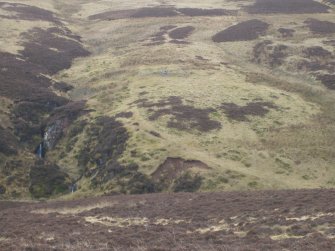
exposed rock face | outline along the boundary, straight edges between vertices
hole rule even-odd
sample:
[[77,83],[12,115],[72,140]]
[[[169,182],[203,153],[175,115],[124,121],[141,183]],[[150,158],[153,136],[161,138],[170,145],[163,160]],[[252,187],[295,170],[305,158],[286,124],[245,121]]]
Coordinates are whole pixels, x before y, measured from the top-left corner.
[[81,115],[87,112],[85,109],[85,101],[79,101],[75,102],[71,102],[64,106],[58,108],[53,112],[48,120],[47,119],[46,126],[44,132],[43,139],[44,147],[47,149],[53,149],[71,123]]

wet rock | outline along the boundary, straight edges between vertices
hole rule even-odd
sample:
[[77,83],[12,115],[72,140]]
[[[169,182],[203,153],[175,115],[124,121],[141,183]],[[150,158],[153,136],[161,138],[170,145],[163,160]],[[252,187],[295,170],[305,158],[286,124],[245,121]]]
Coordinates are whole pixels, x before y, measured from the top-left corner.
[[75,120],[80,116],[88,112],[88,110],[85,110],[85,101],[78,101],[74,102],[71,102],[54,110],[50,117],[47,121],[44,131],[43,140],[44,145],[46,149],[53,149],[57,143],[62,137],[67,129],[71,124]]

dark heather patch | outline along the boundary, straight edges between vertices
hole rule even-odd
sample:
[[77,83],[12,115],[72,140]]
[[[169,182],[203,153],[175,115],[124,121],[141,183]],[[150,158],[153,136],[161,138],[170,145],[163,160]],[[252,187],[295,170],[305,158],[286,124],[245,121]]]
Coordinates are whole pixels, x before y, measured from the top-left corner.
[[222,104],[221,108],[225,111],[224,112],[230,119],[238,121],[248,121],[250,120],[246,117],[249,116],[258,116],[262,117],[266,115],[270,110],[271,109],[277,109],[279,108],[272,103],[270,102],[251,102],[244,106],[240,106],[233,103],[226,103]]
[[295,30],[293,29],[283,28],[279,28],[278,31],[282,36],[282,37],[286,38],[289,37],[293,37],[293,35],[295,32]]
[[236,15],[237,13],[238,12],[233,10],[217,9],[208,9],[190,8],[179,8],[178,11],[187,16],[192,16],[190,17],[199,16],[219,16]]
[[150,39],[150,42],[146,44],[143,45],[147,46],[158,45],[164,44],[164,43],[166,39],[165,38],[166,33],[167,35],[167,30],[161,29],[162,30],[152,35]]
[[151,175],[154,181],[161,184],[161,185],[163,189],[167,189],[172,185],[175,180],[187,171],[193,168],[206,169],[210,169],[207,164],[204,163],[198,160],[186,160],[182,158],[178,158],[168,157]]
[[270,25],[262,21],[255,19],[252,20],[249,20],[232,26],[218,33],[212,37],[212,40],[217,43],[222,42],[241,41],[245,41],[257,39],[259,36],[264,35],[267,30],[269,26]]
[[279,0],[281,1],[275,0],[256,0],[256,3],[251,6],[246,7],[247,12],[255,14],[260,13],[268,14],[273,13],[273,14],[277,13],[292,14],[315,13],[327,13],[330,8],[327,6],[318,2],[311,0]]
[[285,45],[273,45],[272,41],[266,40],[256,44],[253,49],[253,56],[252,61],[255,62],[259,64],[264,64],[268,65],[272,67],[277,66],[279,66],[283,64],[286,57],[287,57],[287,52],[285,51],[289,48]]
[[39,65],[44,66],[47,72],[51,74],[54,74],[61,70],[67,69],[71,67],[72,61],[74,58],[88,56],[89,52],[83,48],[79,42],[74,40],[70,38],[65,38],[61,36],[62,34],[52,32],[38,28],[34,28],[28,32],[22,34],[22,37],[27,40],[27,41],[22,44],[25,48],[20,52],[27,61]]
[[26,5],[24,4],[12,3],[4,2],[0,2],[0,8],[1,8],[7,11],[16,12],[16,16],[9,16],[5,18],[8,18],[13,19],[28,20],[32,21],[37,20],[50,21],[48,22],[60,23],[60,21],[55,17],[53,12],[33,6]]
[[157,102],[151,102],[146,99],[141,99],[136,102],[139,107],[147,108],[150,113],[149,120],[156,120],[163,116],[170,115],[171,117],[167,124],[168,127],[175,128],[181,130],[186,130],[195,129],[204,132],[208,132],[212,130],[219,129],[221,128],[221,124],[217,121],[213,120],[208,116],[216,110],[210,108],[204,109],[198,108],[188,105],[184,105],[182,99],[176,96],[170,96],[169,98],[161,100]]
[[54,88],[59,91],[67,93],[65,92],[67,92],[73,89],[74,88],[73,86],[68,84],[64,82],[55,82],[53,85]]
[[[129,139],[129,135],[126,129],[121,122],[117,121],[114,117],[98,117],[95,122],[96,123],[91,124],[87,131],[86,141],[84,142],[84,146],[80,151],[77,157],[81,174],[91,179],[91,187],[97,188],[102,187],[105,192],[108,191],[103,186],[106,182],[111,181],[116,182],[117,186],[122,188],[118,191],[121,193],[128,193],[135,194],[156,192],[160,191],[158,186],[147,176],[138,171],[138,165],[136,164],[123,165],[118,162],[119,159],[127,147],[127,140]],[[88,164],[95,166],[88,169]]]
[[136,11],[137,12],[130,16],[134,18],[138,18],[155,17],[173,17],[178,15],[178,14],[174,8],[168,8],[154,7],[152,8],[142,8]]
[[[39,251],[50,250],[140,250],[165,250],[226,250],[233,251],[259,250],[263,251],[267,250],[334,251],[334,223],[335,219],[334,211],[335,189],[321,189],[271,190],[227,191],[200,193],[168,193],[137,195],[110,195],[91,197],[72,200],[55,200],[39,203],[29,203],[0,201],[1,235],[11,241],[0,241],[0,250],[6,251],[11,250]],[[126,223],[122,226],[114,226],[112,219],[135,219],[147,219],[146,226]],[[225,224],[225,229],[200,233],[196,229],[209,229],[222,220]],[[81,209],[94,208],[77,214],[66,214],[56,213],[66,209]],[[273,241],[271,237],[279,235],[289,236],[303,236],[303,238],[287,238]],[[111,224],[91,223],[85,220],[86,217],[92,217]],[[40,233],[52,233],[53,240],[42,238]],[[169,219],[168,224],[161,224],[157,223],[159,219]],[[235,230],[242,231],[247,235],[237,236]],[[64,248],[64,243],[68,244],[69,248]],[[294,219],[303,217],[300,221]],[[81,233],[75,235],[76,231]]]
[[169,32],[169,36],[173,39],[184,39],[188,37],[195,29],[193,26],[185,26],[187,27],[183,27],[177,28]]
[[30,179],[30,183],[29,190],[31,194],[34,198],[44,198],[49,197],[53,195],[63,194],[68,192],[68,187],[70,183],[68,175],[64,172],[60,170],[59,166],[42,160],[38,160],[30,169],[30,173],[29,175]]
[[305,49],[304,49],[303,53],[308,57],[318,57],[322,58],[324,57],[328,57],[332,56],[332,53],[329,51],[319,46],[312,46],[314,47],[309,47]]
[[134,115],[133,114],[132,112],[122,112],[117,114],[116,113],[115,118],[130,118]]
[[0,153],[2,153],[6,155],[12,155],[17,154],[19,146],[19,143],[15,136],[8,130],[5,129],[0,126]]
[[321,81],[323,85],[324,85],[329,89],[335,90],[335,74],[323,74],[325,75],[320,75],[316,78]]
[[129,10],[110,11],[109,11],[92,15],[88,17],[90,21],[91,20],[114,20],[131,18],[138,10],[136,9],[131,9]]
[[77,35],[72,33],[68,28],[64,27],[60,28],[61,27],[50,27],[52,28],[48,28],[47,31],[49,33],[51,33],[67,37],[68,38],[72,38],[70,39],[77,40],[79,42],[81,41],[81,37]]
[[307,25],[311,32],[315,33],[316,34],[330,34],[335,33],[335,23],[327,21],[322,21],[315,19],[309,18],[311,19],[308,19],[303,23],[307,24]]
[[122,123],[118,121],[114,118],[108,117],[98,117],[95,122],[96,123],[91,124],[87,131],[87,140],[84,144],[78,156],[78,165],[82,170],[84,172],[88,163],[95,163],[97,168],[95,171],[99,173],[99,168],[106,167],[108,161],[112,160],[116,161],[122,154],[126,147],[126,143],[129,137],[127,130],[124,127]]
[[41,134],[40,125],[45,116],[57,107],[65,104],[69,101],[65,98],[58,96],[49,89],[53,82],[48,78],[39,74],[42,73],[46,73],[42,67],[23,60],[14,55],[7,53],[0,53],[0,67],[1,71],[0,78],[0,96],[3,96],[15,101],[14,105],[11,112],[11,118],[14,128],[14,133],[20,141],[30,147],[37,143],[34,139],[38,138]]

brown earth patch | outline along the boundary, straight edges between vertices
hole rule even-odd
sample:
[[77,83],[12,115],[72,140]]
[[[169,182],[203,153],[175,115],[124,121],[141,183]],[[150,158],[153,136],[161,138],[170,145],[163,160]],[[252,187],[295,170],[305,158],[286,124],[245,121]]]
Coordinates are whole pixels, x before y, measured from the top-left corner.
[[215,112],[215,110],[210,108],[204,109],[196,108],[189,105],[184,105],[182,99],[176,96],[170,96],[169,98],[161,100],[155,103],[151,102],[146,99],[141,99],[136,102],[139,107],[147,108],[150,113],[149,120],[156,120],[162,116],[170,115],[171,117],[167,124],[168,127],[175,128],[182,130],[186,130],[195,129],[204,132],[208,132],[212,130],[219,129],[221,128],[221,124],[217,121],[213,120],[209,117],[210,113]]
[[315,33],[316,34],[330,34],[335,33],[335,23],[327,21],[322,21],[315,19],[312,18],[308,19],[303,23],[307,24],[307,25],[311,32]]
[[206,164],[200,161],[196,160],[186,160],[182,158],[176,158],[168,157],[151,175],[154,180],[158,183],[162,185],[165,189],[169,187],[175,180],[188,170],[193,168],[204,169],[210,169]]
[[277,109],[279,108],[272,103],[270,102],[250,102],[244,106],[240,106],[233,103],[226,103],[222,104],[222,110],[223,108],[225,113],[230,119],[238,121],[248,121],[250,120],[246,117],[249,116],[258,116],[262,117],[266,115],[270,110],[271,109]]
[[254,20],[249,20],[232,26],[218,33],[212,37],[213,41],[218,43],[222,42],[243,41],[253,40],[258,38],[259,36],[264,35],[267,30],[269,26],[270,25],[264,22],[256,19],[252,19]]
[[191,34],[195,29],[193,26],[185,26],[187,27],[183,27],[177,28],[169,32],[169,36],[173,39],[184,39],[190,36]]
[[315,13],[327,13],[330,8],[326,5],[320,3],[313,0],[279,0],[281,1],[275,0],[257,0],[253,5],[246,8],[247,12],[254,14],[258,14],[262,13],[266,14],[279,13],[292,14]]

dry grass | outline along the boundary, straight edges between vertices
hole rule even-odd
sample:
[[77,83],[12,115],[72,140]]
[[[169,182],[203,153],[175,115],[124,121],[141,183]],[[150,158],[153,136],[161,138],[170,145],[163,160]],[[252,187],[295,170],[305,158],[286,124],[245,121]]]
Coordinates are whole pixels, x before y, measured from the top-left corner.
[[56,213],[65,215],[70,214],[78,214],[84,212],[91,211],[91,210],[111,207],[116,204],[112,202],[102,202],[97,204],[84,206],[67,207],[55,208],[43,208],[31,211],[32,213],[41,214],[45,214]]

